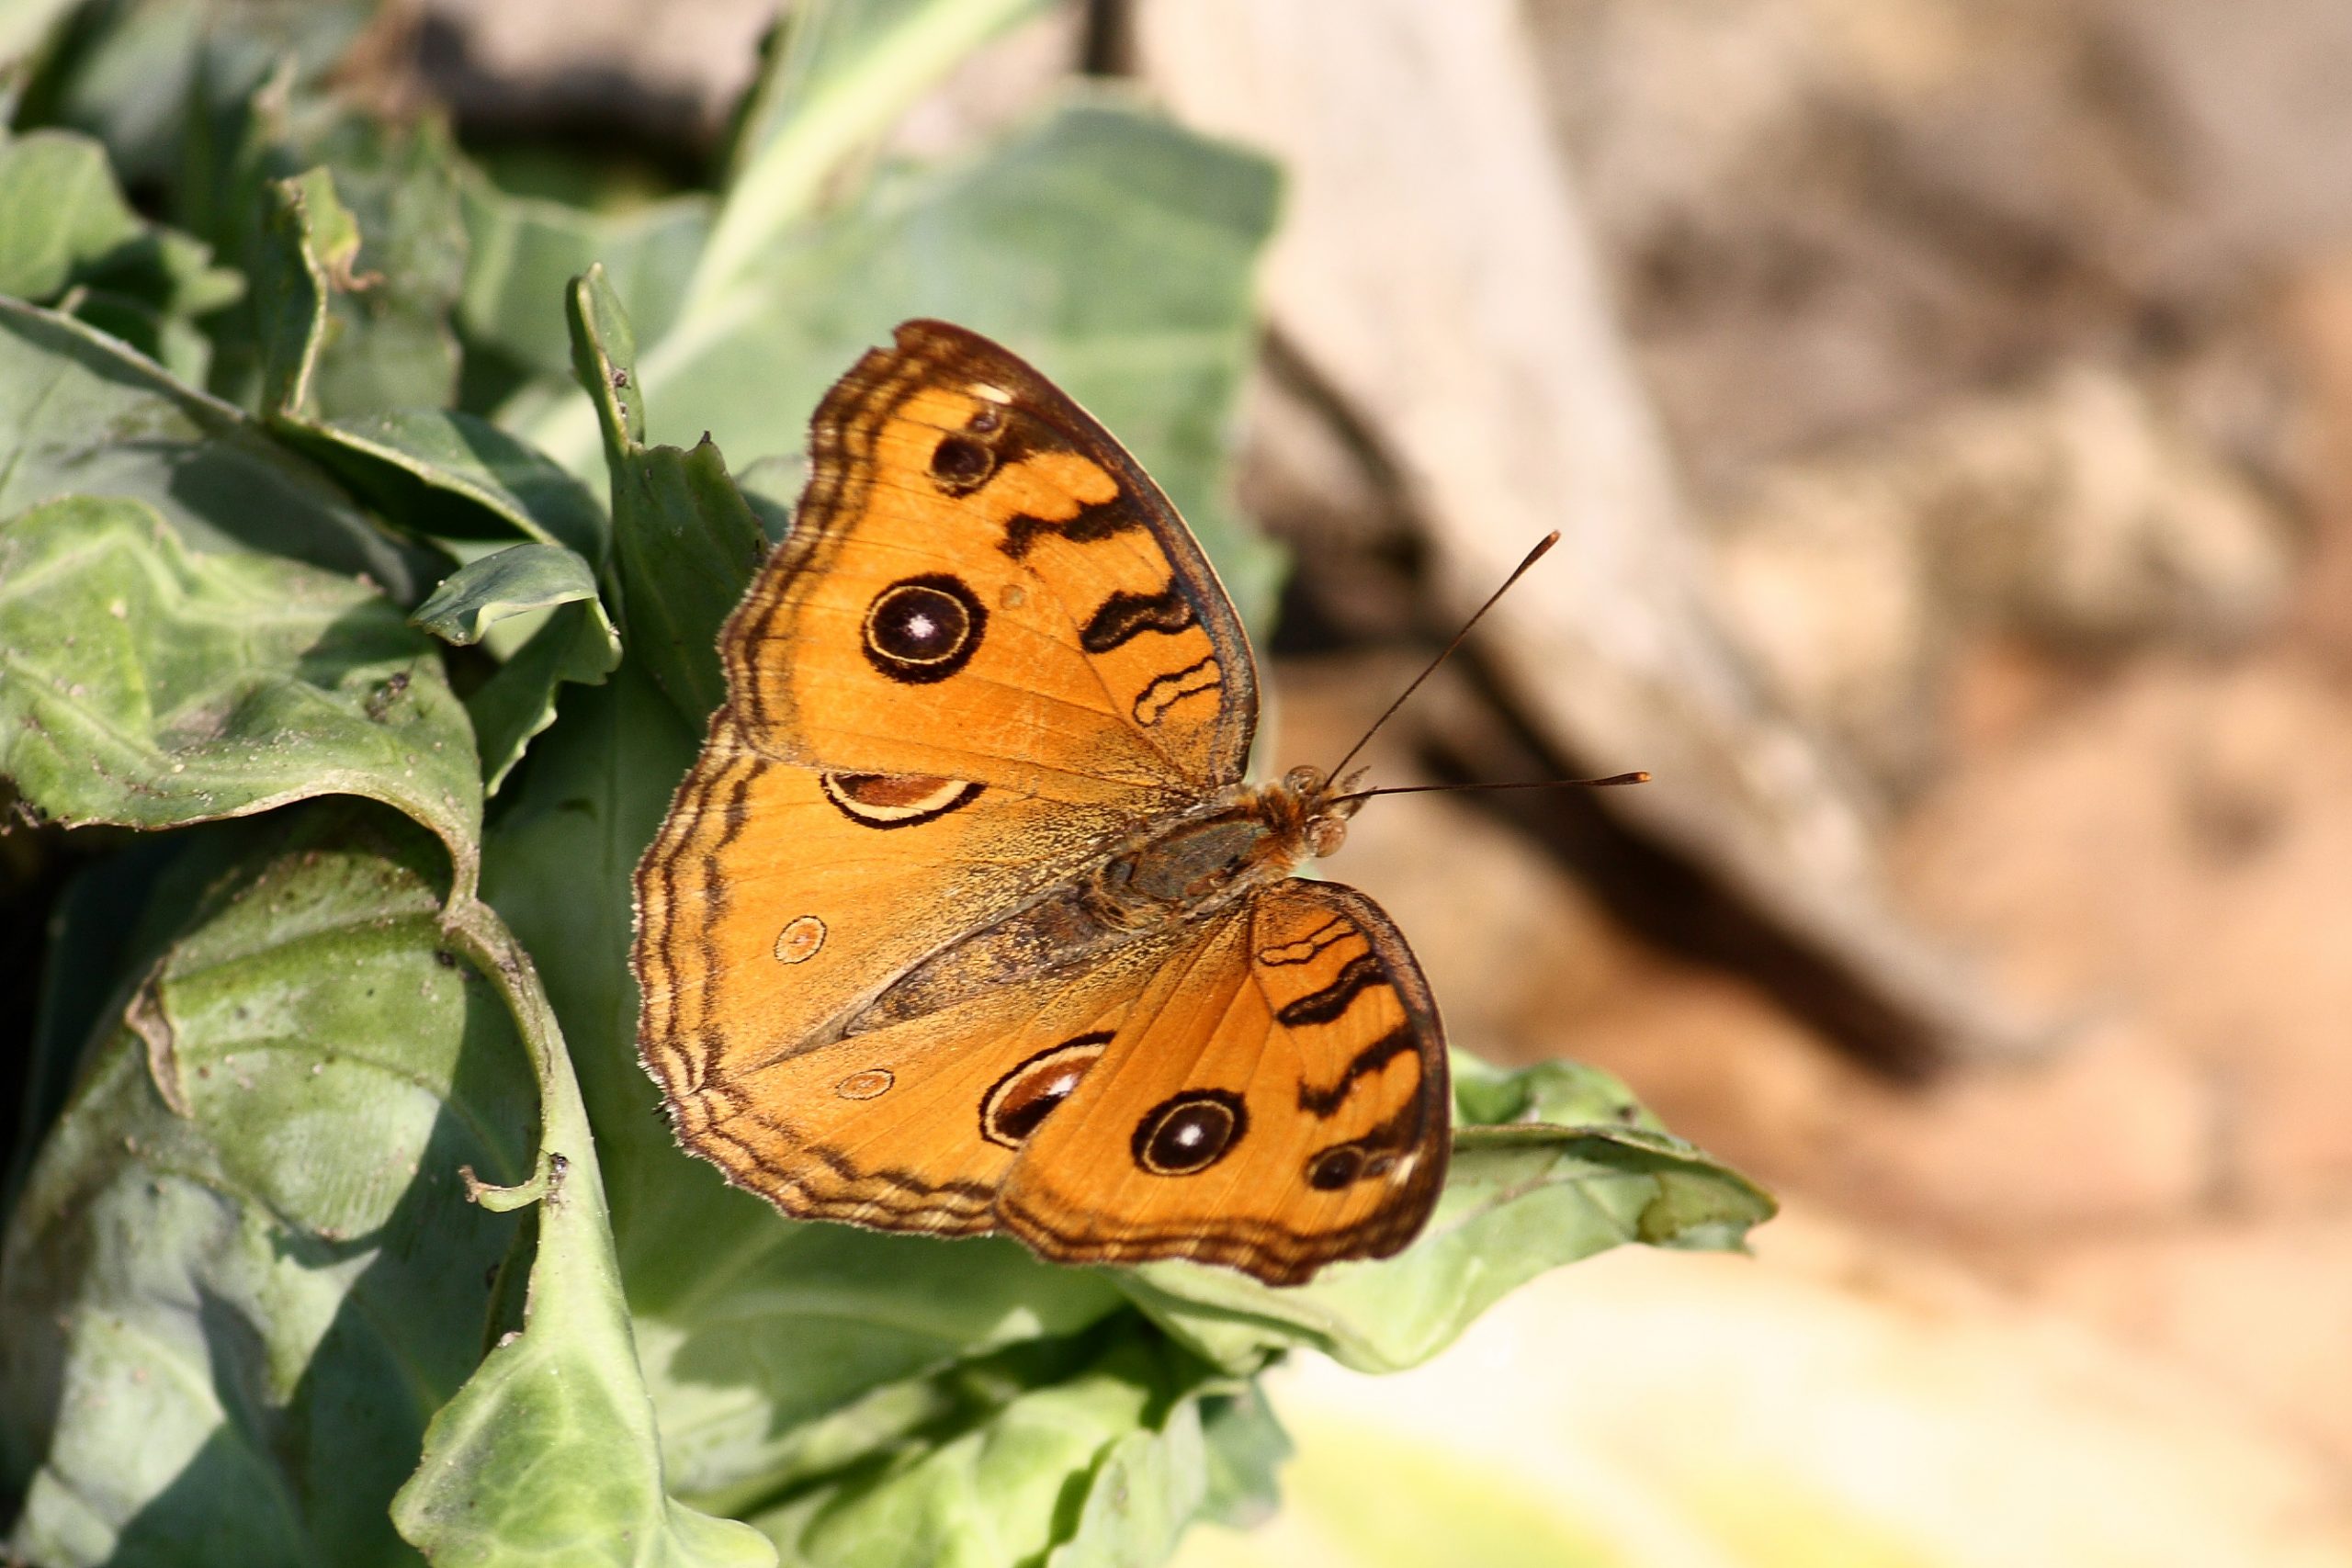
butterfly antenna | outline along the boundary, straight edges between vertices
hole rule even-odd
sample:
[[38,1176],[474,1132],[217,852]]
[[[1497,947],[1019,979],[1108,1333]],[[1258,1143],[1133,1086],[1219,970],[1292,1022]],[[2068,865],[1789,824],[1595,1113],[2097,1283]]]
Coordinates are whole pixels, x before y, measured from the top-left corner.
[[[1388,705],[1335,767],[1324,775],[1327,780],[1338,781],[1347,766],[1421,684],[1455,651],[1480,620],[1520,579],[1559,541],[1560,532],[1554,530],[1537,543],[1503,582],[1468,619],[1442,651]],[[1375,790],[1364,794],[1398,793],[1386,790]]]
[[1592,778],[1541,781],[1379,787],[1329,797],[1324,804],[1329,806],[1383,795],[1417,793],[1578,787],[1604,787],[1647,783],[1652,775],[1644,770]]

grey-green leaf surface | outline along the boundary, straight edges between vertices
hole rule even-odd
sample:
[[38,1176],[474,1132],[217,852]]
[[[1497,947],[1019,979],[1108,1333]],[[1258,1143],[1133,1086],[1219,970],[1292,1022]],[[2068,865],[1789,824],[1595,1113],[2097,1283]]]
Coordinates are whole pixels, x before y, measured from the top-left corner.
[[637,1568],[774,1568],[775,1551],[755,1530],[690,1509],[668,1495],[652,1406],[640,1373],[609,1224],[597,1151],[560,1030],[528,954],[487,906],[469,900],[451,905],[446,928],[453,943],[496,982],[523,1036],[538,1079],[541,1115],[538,1161],[529,1188],[511,1190],[499,1204],[535,1201],[537,1240],[522,1329],[502,1338],[425,1430],[422,1461],[391,1505],[399,1531],[439,1568],[610,1564]]
[[106,163],[103,148],[94,141],[64,132],[39,131],[11,138],[0,130],[0,292],[40,302],[55,298],[79,272],[140,238],[143,225],[123,198]]
[[468,1377],[491,1326],[492,1275],[510,1247],[515,1223],[467,1204],[458,1168],[510,1181],[527,1173],[536,1102],[531,1071],[499,993],[452,952],[439,926],[446,867],[430,839],[392,814],[346,802],[224,829],[240,850],[224,882],[213,855],[167,874],[155,897],[184,919],[158,961],[110,1019],[11,1219],[0,1270],[0,1493],[22,1488],[25,1503],[6,1551],[48,1566],[237,1562],[260,1567],[413,1562],[385,1515],[392,1492],[413,1467],[428,1417]]
[[[1189,520],[1250,625],[1263,630],[1279,575],[1279,556],[1235,519],[1223,496],[1230,426],[1254,345],[1251,303],[1255,261],[1274,222],[1278,182],[1272,165],[1254,154],[1192,134],[1120,100],[1088,96],[1045,117],[987,154],[933,173],[880,181],[851,209],[782,232],[735,286],[695,300],[659,341],[640,333],[631,374],[655,439],[687,441],[707,431],[739,468],[804,446],[807,420],[827,386],[904,318],[930,315],[957,321],[1006,342],[1091,409],[1155,477]],[[598,434],[586,410],[571,403],[542,413],[522,433],[577,472],[594,457]]]
[[741,597],[768,547],[758,520],[733,483],[717,447],[707,437],[690,450],[642,444],[645,396],[634,375],[630,323],[600,268],[592,270],[574,283],[569,300],[576,372],[598,414],[610,475],[616,562],[631,650],[689,722],[698,726],[725,698],[725,682],[717,650],[719,630]]
[[254,299],[264,411],[278,417],[314,418],[318,367],[332,333],[341,333],[331,305],[337,288],[351,289],[362,238],[356,220],[339,199],[330,170],[321,167],[269,186],[271,204],[258,263]]
[[454,645],[479,643],[499,621],[523,615],[541,615],[545,621],[466,703],[474,728],[486,792],[495,793],[533,738],[555,720],[555,690],[561,682],[598,684],[620,663],[621,643],[598,598],[594,571],[581,556],[560,546],[526,543],[478,558],[445,580],[411,620]]
[[243,286],[235,273],[209,266],[208,249],[198,243],[141,219],[123,197],[99,142],[70,132],[41,130],[13,137],[0,129],[0,293],[39,302],[51,302],[70,286],[106,288],[164,313],[184,317],[200,314],[234,299]]
[[974,1369],[964,1378],[963,1411],[942,1417],[928,1436],[808,1487],[752,1518],[798,1560],[841,1568],[995,1568],[1007,1563],[1043,1562],[1049,1568],[1136,1568],[1163,1560],[1206,1493],[1206,1467],[1197,1398],[1206,1369],[1123,1319],[1088,1364],[1053,1376],[1009,1361]]
[[435,646],[383,596],[354,581],[273,556],[194,553],[141,502],[79,498],[54,502],[0,523],[0,769],[38,809],[66,823],[106,822],[151,829],[258,812],[310,796],[346,793],[384,801],[433,829],[447,846],[461,887],[471,888],[478,862],[481,802],[469,724],[445,680]]
[[1657,1130],[1621,1082],[1597,1069],[1555,1062],[1508,1077],[1474,1067],[1472,1110],[1577,1116],[1577,1126],[1529,1120],[1457,1128],[1445,1190],[1425,1232],[1405,1252],[1388,1259],[1332,1265],[1305,1286],[1275,1290],[1235,1272],[1173,1262],[1148,1265],[1120,1276],[1123,1288],[1154,1319],[1201,1354],[1237,1371],[1250,1370],[1283,1349],[1312,1347],[1361,1371],[1392,1371],[1417,1364],[1443,1348],[1487,1306],[1535,1274],[1626,1243],[1698,1247],[1737,1247],[1747,1230],[1775,1212],[1769,1195],[1701,1151]]
[[311,456],[387,517],[417,535],[470,540],[514,537],[566,547],[601,569],[608,551],[609,527],[602,503],[580,479],[487,421],[460,411],[395,410],[323,423],[281,422],[280,435]]
[[1250,1529],[1272,1517],[1281,1504],[1277,1470],[1295,1450],[1287,1433],[1276,1418],[1262,1391],[1252,1382],[1229,1393],[1204,1396],[1201,1416],[1205,1453],[1206,1490],[1197,1517],[1236,1529]]
[[153,505],[187,546],[200,552],[263,551],[373,582],[399,604],[413,604],[441,570],[437,558],[398,540],[368,520],[323,473],[273,440],[236,409],[182,384],[125,345],[68,317],[0,298],[0,517],[74,493],[127,497]]
[[813,209],[824,183],[854,152],[882,134],[915,100],[984,42],[1045,7],[1043,0],[817,0],[794,10],[780,49],[774,50],[748,101],[731,152],[727,199],[693,284],[694,307],[711,310],[751,272],[764,269],[771,247]]
[[490,679],[466,699],[474,728],[485,794],[496,795],[533,739],[556,721],[558,686],[566,682],[597,684],[616,666],[620,650],[617,639],[599,604],[592,600],[560,604]]
[[632,319],[653,339],[668,332],[683,302],[709,231],[712,203],[701,195],[673,198],[624,213],[607,214],[503,192],[477,174],[466,176],[461,187],[469,242],[467,265],[456,317],[469,343],[488,347],[535,376],[563,378],[568,391],[572,350],[563,301],[573,278],[600,265]]
[[255,257],[254,309],[261,343],[264,409],[298,418],[327,420],[390,409],[444,406],[454,400],[460,352],[449,320],[461,283],[465,241],[454,149],[432,120],[401,131],[347,120],[303,149],[334,163],[266,187],[271,212]]
[[[411,617],[412,623],[455,645],[469,645],[481,640],[491,626],[503,619],[573,602],[595,600],[597,590],[593,568],[577,553],[557,545],[524,543],[478,558],[447,576]],[[614,660],[605,665],[599,675],[617,662],[617,643],[614,644]]]

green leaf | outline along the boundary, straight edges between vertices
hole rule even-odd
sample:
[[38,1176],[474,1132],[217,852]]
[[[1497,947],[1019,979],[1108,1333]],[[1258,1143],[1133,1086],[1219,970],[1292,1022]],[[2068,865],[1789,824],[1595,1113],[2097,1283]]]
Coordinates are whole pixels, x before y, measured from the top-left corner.
[[[579,601],[594,601],[597,592],[593,568],[575,552],[556,545],[528,544],[513,547],[476,559],[446,579],[411,617],[412,623],[455,645],[470,645],[480,640],[492,624],[508,617]],[[614,642],[611,660],[594,672],[600,676],[618,663],[618,645]]]
[[602,504],[582,481],[511,435],[474,415],[437,410],[402,410],[321,423],[281,422],[278,434],[333,472],[382,513],[415,534],[448,539],[520,538],[572,549],[601,570],[609,547],[609,525]]
[[1570,1061],[1545,1061],[1519,1070],[1504,1070],[1458,1051],[1452,1054],[1450,1077],[1459,1122],[1463,1126],[1540,1122],[1559,1126],[1624,1125],[1662,1132],[1665,1128],[1641,1104],[1623,1081],[1601,1069]]
[[235,273],[209,266],[208,247],[141,219],[123,197],[99,142],[68,132],[43,130],[12,137],[0,128],[0,292],[34,301],[50,302],[72,286],[97,288],[165,316],[191,317],[221,307],[242,292],[242,281]]
[[467,266],[456,318],[470,344],[495,351],[533,375],[569,379],[572,348],[563,303],[573,278],[600,264],[631,318],[653,339],[666,333],[682,304],[709,230],[712,203],[700,195],[672,198],[621,214],[606,214],[501,191],[477,173],[462,181],[463,211],[469,237]]
[[[126,183],[165,186],[181,209],[191,206],[189,186],[202,184],[215,143],[232,140],[249,98],[272,77],[279,103],[297,89],[310,89],[343,57],[379,8],[375,0],[308,0],[299,5],[247,5],[211,0],[140,0],[83,7],[26,90],[26,118],[80,130],[102,140]],[[317,159],[307,159],[272,173],[283,175]],[[205,222],[187,224],[209,234]]]
[[[936,315],[991,334],[1029,358],[1103,421],[1178,503],[1251,626],[1264,629],[1279,576],[1280,556],[1234,518],[1224,499],[1229,431],[1254,347],[1251,274],[1275,217],[1275,170],[1258,155],[1201,138],[1117,101],[1087,97],[1068,105],[977,161],[876,186],[853,209],[781,234],[727,293],[698,298],[659,342],[643,336],[632,367],[631,412],[650,418],[655,439],[684,440],[706,431],[741,467],[803,447],[808,416],[828,386],[901,319]],[[593,452],[596,434],[576,405],[537,418],[523,434],[575,471]]]
[[352,581],[271,556],[194,554],[140,502],[73,498],[0,522],[0,769],[39,810],[67,823],[108,822],[150,829],[249,814],[319,795],[351,794],[383,801],[433,829],[448,847],[460,889],[471,889],[478,861],[481,800],[469,728],[431,644],[382,596]]
[[617,663],[620,645],[600,604],[592,601],[560,605],[467,702],[476,735],[485,793],[496,795],[532,739],[554,723],[557,714],[557,691],[562,682],[598,684]]
[[0,141],[0,292],[32,300],[51,300],[89,265],[140,239],[145,227],[122,197],[98,142],[65,132],[38,131]]
[[746,109],[731,154],[732,172],[726,201],[694,283],[695,307],[706,308],[752,273],[765,269],[773,245],[811,210],[825,182],[855,152],[877,138],[923,94],[982,44],[1026,17],[1044,10],[1044,0],[820,0],[795,10],[782,48],[775,51]]
[[635,384],[629,355],[634,341],[626,316],[599,268],[574,283],[570,299],[576,372],[598,411],[610,471],[616,568],[631,649],[684,716],[697,726],[724,701],[725,682],[716,647],[720,629],[745,591],[767,547],[758,521],[730,479],[718,448],[707,438],[690,451],[642,445],[643,396]]
[[754,1530],[684,1507],[667,1495],[654,1416],[639,1368],[609,1225],[597,1153],[560,1028],[527,953],[486,906],[470,901],[451,907],[447,926],[452,942],[496,981],[529,1047],[541,1097],[540,1159],[530,1186],[484,1201],[537,1201],[537,1244],[522,1330],[503,1338],[425,1430],[422,1462],[393,1501],[392,1517],[401,1533],[437,1565],[542,1562],[770,1568],[776,1553]]
[[1204,1396],[1202,1410],[1207,1483],[1199,1517],[1236,1529],[1250,1529],[1272,1517],[1282,1502],[1276,1473],[1295,1448],[1260,1388],[1252,1382],[1234,1393]]
[[314,379],[331,332],[339,327],[331,307],[334,294],[358,288],[355,271],[362,239],[356,223],[337,196],[330,171],[321,168],[273,186],[266,244],[261,254],[254,299],[261,358],[263,410],[274,415],[306,419],[315,416]]
[[509,1249],[515,1224],[466,1203],[460,1167],[503,1180],[527,1173],[534,1083],[498,994],[452,953],[440,930],[444,869],[429,838],[387,812],[347,804],[225,830],[239,852],[224,884],[216,855],[174,867],[154,891],[179,922],[161,957],[102,1026],[101,1042],[11,1219],[0,1269],[0,1489],[25,1498],[6,1551],[55,1568],[117,1561],[364,1565],[411,1561],[385,1516],[391,1494],[414,1464],[427,1419],[472,1370],[490,1324],[491,1276]]
[[308,462],[271,440],[237,410],[186,387],[113,340],[53,312],[0,299],[0,518],[68,493],[94,493],[139,500],[154,507],[190,548],[202,552],[261,551],[373,581],[398,604],[413,604],[441,570],[436,558],[388,535],[359,513],[342,491]]
[[[398,408],[440,406],[454,400],[459,350],[447,321],[458,291],[464,237],[457,194],[454,152],[430,121],[412,134],[367,131],[338,163],[271,185],[268,223],[259,250],[254,302],[261,355],[263,408],[276,414],[307,422]],[[351,208],[340,197],[343,186],[354,191]]]
[[[30,1050],[22,1082],[22,1117],[9,1166],[0,1182],[0,1216],[11,1212],[35,1151],[66,1102],[87,1043],[96,1032],[101,1015],[127,1005],[130,977],[149,970],[184,912],[157,892],[158,881],[187,856],[227,835],[196,829],[187,833],[139,839],[121,852],[97,859],[76,873],[52,908]],[[226,866],[208,860],[199,878]]]
[[971,1369],[962,1376],[962,1414],[941,1420],[928,1439],[854,1465],[753,1517],[797,1560],[840,1568],[982,1568],[1042,1560],[1050,1568],[1105,1568],[1162,1562],[1206,1492],[1206,1466],[1196,1397],[1205,1370],[1123,1319],[1104,1349],[1074,1373],[1052,1375],[1013,1358]]
[[1361,1371],[1394,1371],[1420,1362],[1442,1348],[1487,1307],[1533,1275],[1624,1243],[1730,1249],[1775,1211],[1770,1196],[1690,1145],[1638,1122],[1647,1120],[1619,1082],[1596,1069],[1550,1063],[1501,1084],[1481,1072],[1474,1093],[1481,1108],[1599,1112],[1596,1125],[1563,1126],[1532,1122],[1457,1129],[1445,1190],[1427,1230],[1405,1253],[1385,1260],[1330,1265],[1306,1286],[1275,1290],[1235,1272],[1172,1262],[1148,1265],[1120,1277],[1128,1295],[1178,1338],[1228,1368],[1249,1371],[1286,1348],[1312,1347]]
[[558,545],[521,545],[479,558],[447,579],[411,620],[455,645],[479,642],[495,623],[511,617],[556,611],[467,703],[478,739],[486,792],[495,792],[533,738],[555,720],[555,690],[560,682],[599,684],[621,661],[620,641],[599,600],[594,572],[581,556]]

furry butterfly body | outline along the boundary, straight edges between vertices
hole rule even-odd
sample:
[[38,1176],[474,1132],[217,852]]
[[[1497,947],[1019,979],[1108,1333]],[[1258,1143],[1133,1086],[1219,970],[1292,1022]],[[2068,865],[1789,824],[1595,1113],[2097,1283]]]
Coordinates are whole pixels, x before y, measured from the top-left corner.
[[1443,1181],[1450,1103],[1441,1023],[1417,964],[1385,913],[1359,892],[1291,874],[1340,844],[1354,804],[1311,769],[1261,786],[1243,778],[1257,716],[1255,661],[1230,603],[1180,517],[1114,438],[1040,375],[995,344],[944,322],[911,321],[837,382],[813,419],[811,477],[794,521],[721,636],[729,696],[637,874],[640,1048],[684,1145],[792,1215],[948,1235],[1007,1230],[1049,1258],[1078,1263],[1184,1257],[1294,1284],[1333,1259],[1390,1255],[1419,1233]]

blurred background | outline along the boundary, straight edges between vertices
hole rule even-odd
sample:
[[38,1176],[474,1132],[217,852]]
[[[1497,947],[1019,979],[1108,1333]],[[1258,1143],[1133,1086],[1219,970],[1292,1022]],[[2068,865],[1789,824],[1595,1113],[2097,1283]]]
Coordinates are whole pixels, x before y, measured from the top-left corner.
[[[1639,791],[1402,796],[1367,808],[1329,874],[1374,894],[1410,935],[1460,1045],[1506,1065],[1569,1056],[1617,1071],[1670,1126],[1774,1189],[1786,1206],[1744,1260],[1625,1250],[1538,1280],[1429,1367],[1380,1382],[1299,1364],[1275,1385],[1297,1443],[1282,1514],[1259,1532],[1195,1531],[1187,1563],[1863,1565],[2352,1563],[2352,6],[2309,0],[1102,0],[1065,6],[991,43],[905,119],[892,150],[939,157],[1009,127],[1074,72],[1119,78],[1193,127],[1264,150],[1285,170],[1284,218],[1262,275],[1263,342],[1239,440],[1238,504],[1293,561],[1270,640],[1272,766],[1337,755],[1544,531],[1566,539],[1369,752],[1383,784],[1654,772]],[[655,198],[706,168],[776,9],[761,0],[414,0],[354,70],[386,102],[438,100],[503,184],[554,189],[581,149],[622,173],[600,200]]]

